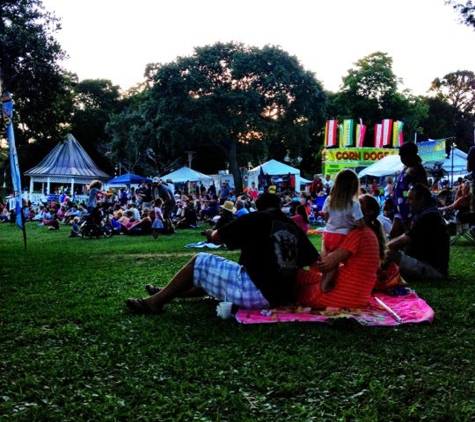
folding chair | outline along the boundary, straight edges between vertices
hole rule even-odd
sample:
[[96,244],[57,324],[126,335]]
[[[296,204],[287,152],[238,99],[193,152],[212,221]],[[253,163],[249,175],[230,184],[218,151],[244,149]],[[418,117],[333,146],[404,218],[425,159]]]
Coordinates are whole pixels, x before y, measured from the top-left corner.
[[459,210],[456,215],[456,226],[455,235],[451,238],[450,243],[452,246],[459,238],[463,237],[467,240],[472,244],[475,245],[475,213],[467,211],[460,212]]

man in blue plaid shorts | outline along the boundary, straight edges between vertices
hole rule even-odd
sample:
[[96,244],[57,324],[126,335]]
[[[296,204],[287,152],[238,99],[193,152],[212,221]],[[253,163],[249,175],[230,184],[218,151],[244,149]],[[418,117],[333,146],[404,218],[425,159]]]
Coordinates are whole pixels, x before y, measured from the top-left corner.
[[[296,275],[280,274],[269,247],[269,240],[274,219],[289,224],[296,224],[280,210],[281,203],[277,195],[263,193],[256,201],[257,212],[250,213],[217,230],[206,230],[207,241],[217,244],[225,244],[229,250],[242,250],[238,263],[213,254],[201,253],[194,256],[172,279],[163,289],[147,284],[146,289],[150,296],[142,299],[128,299],[126,304],[133,312],[142,314],[160,313],[164,305],[178,297],[189,297],[207,294],[218,299],[229,301],[238,306],[249,309],[263,309],[295,302],[294,285]],[[311,264],[319,259],[319,253],[302,230],[298,228],[295,232],[297,239],[296,245],[297,267],[302,268]]]

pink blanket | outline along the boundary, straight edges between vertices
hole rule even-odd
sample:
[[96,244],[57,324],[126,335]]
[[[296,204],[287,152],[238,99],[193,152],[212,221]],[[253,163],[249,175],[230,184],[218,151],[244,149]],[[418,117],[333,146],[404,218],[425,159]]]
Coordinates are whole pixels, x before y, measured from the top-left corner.
[[379,293],[372,297],[370,304],[366,308],[356,309],[327,308],[324,310],[314,310],[310,308],[296,307],[281,307],[269,310],[248,310],[240,309],[235,316],[237,321],[244,324],[267,323],[300,321],[315,322],[328,322],[343,318],[351,318],[366,326],[394,326],[402,324],[413,323],[432,322],[434,318],[434,311],[430,306],[413,291],[404,296],[390,296]]

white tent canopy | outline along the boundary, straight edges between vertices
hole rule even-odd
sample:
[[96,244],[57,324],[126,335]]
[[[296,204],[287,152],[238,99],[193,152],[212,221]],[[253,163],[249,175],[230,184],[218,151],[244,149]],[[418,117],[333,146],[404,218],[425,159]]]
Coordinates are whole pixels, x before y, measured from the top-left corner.
[[[358,173],[359,178],[366,176],[382,177],[399,174],[403,168],[403,164],[401,163],[399,155],[388,155],[371,165],[367,167]],[[454,177],[467,173],[466,168],[467,154],[459,149],[454,148],[451,153],[450,157],[440,161],[432,162],[425,162],[424,167],[429,170],[435,169],[435,163],[441,163],[444,171],[448,174],[450,178],[453,173]]]
[[[449,174],[453,171],[455,173],[467,173],[466,167],[467,159],[467,153],[464,152],[457,148],[453,148],[449,157],[441,161],[443,169]],[[434,163],[432,162],[430,163],[424,163],[424,166],[429,169],[431,169],[434,167]],[[453,169],[451,168],[453,164]]]
[[382,158],[371,165],[365,168],[358,173],[358,177],[361,178],[365,176],[370,176],[379,177],[388,176],[392,175],[399,174],[403,168],[399,155],[388,155]]
[[174,183],[199,182],[201,182],[204,184],[209,184],[213,181],[212,177],[199,172],[188,167],[185,166],[181,168],[166,175],[159,177],[163,180],[170,180]]
[[280,162],[273,159],[259,166],[255,167],[248,172],[248,186],[251,186],[251,183],[254,182],[257,188],[258,184],[258,178],[262,168],[264,174],[272,176],[285,176],[289,174],[289,173],[295,175],[295,185],[297,190],[299,190],[300,184],[300,170]]

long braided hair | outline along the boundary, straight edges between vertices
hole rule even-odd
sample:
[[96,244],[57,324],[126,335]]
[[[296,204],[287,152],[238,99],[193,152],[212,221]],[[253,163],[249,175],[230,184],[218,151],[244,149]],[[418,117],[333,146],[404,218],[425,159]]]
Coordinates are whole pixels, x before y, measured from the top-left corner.
[[365,223],[368,227],[372,229],[376,236],[378,241],[379,246],[380,258],[383,259],[387,244],[387,240],[381,223],[378,218],[380,211],[380,206],[378,202],[372,195],[368,194],[359,195],[359,199],[362,205]]

